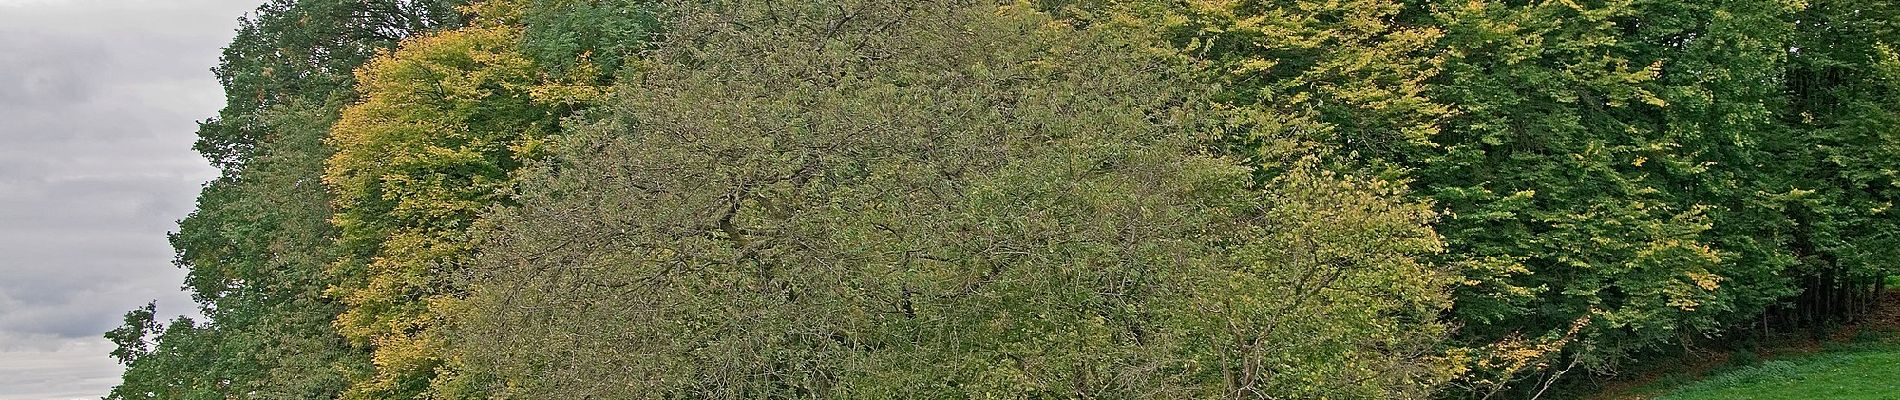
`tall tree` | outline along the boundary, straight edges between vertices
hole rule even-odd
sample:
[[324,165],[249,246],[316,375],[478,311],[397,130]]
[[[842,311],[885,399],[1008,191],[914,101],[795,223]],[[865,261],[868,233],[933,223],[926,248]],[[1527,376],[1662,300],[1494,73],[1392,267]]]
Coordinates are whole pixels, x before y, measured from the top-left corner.
[[128,365],[123,382],[108,399],[269,398],[333,398],[339,393],[351,371],[367,368],[367,360],[338,337],[330,322],[342,307],[321,294],[330,285],[321,272],[334,254],[328,195],[318,180],[330,150],[320,142],[337,110],[350,96],[350,71],[376,51],[414,32],[457,23],[446,2],[285,0],[270,2],[245,19],[215,72],[226,90],[227,104],[218,117],[200,124],[198,148],[223,174],[205,186],[196,210],[170,239],[178,254],[175,264],[189,270],[186,281],[205,321],[176,320],[160,330],[150,308],[129,313],[128,324],[110,334],[121,346],[118,359]]
[[1779,80],[1787,107],[1777,115],[1791,127],[1792,134],[1775,136],[1772,160],[1788,173],[1787,180],[1770,189],[1775,210],[1785,214],[1793,227],[1791,255],[1801,267],[1784,273],[1805,291],[1786,319],[1810,324],[1831,321],[1864,308],[1885,277],[1896,273],[1890,260],[1900,256],[1900,214],[1891,208],[1900,198],[1900,116],[1896,103],[1900,96],[1900,25],[1900,3],[1889,1],[1830,1],[1809,1],[1801,11],[1785,14],[1795,26],[1792,43],[1774,49],[1785,52],[1788,64]]
[[453,281],[472,251],[466,232],[486,207],[509,203],[514,169],[543,152],[543,142],[558,129],[559,119],[599,94],[592,74],[570,74],[580,82],[554,79],[521,51],[523,1],[489,1],[472,4],[464,11],[475,16],[470,26],[411,38],[356,71],[362,101],[343,110],[327,141],[338,150],[329,160],[323,182],[334,190],[341,257],[328,271],[334,283],[328,293],[348,305],[336,322],[341,333],[355,343],[373,350],[374,371],[356,379],[344,399],[460,398],[479,395],[498,383],[459,367],[436,331],[465,290]]
[[[1652,181],[1649,169],[1698,165],[1697,161],[1663,137],[1661,110],[1667,103],[1657,92],[1656,78],[1666,68],[1662,61],[1630,48],[1635,43],[1623,40],[1632,22],[1646,11],[1628,2],[1615,1],[1594,5],[1555,1],[1518,5],[1507,2],[1472,2],[1443,9],[1450,59],[1434,96],[1459,106],[1460,115],[1437,140],[1444,155],[1419,164],[1417,185],[1454,214],[1439,226],[1452,245],[1453,260],[1477,267],[1471,279],[1479,283],[1462,287],[1458,317],[1467,323],[1465,335],[1480,341],[1517,338],[1569,346],[1550,349],[1548,363],[1563,372],[1576,361],[1591,367],[1605,366],[1632,350],[1664,343],[1711,325],[1724,257],[1704,236],[1710,224],[1706,205],[1673,203],[1674,189]],[[1505,295],[1532,292],[1532,297]]]
[[[1809,196],[1819,181],[1832,188],[1829,169],[1799,166],[1821,157],[1791,154],[1825,141],[1790,134],[1782,116],[1815,113],[1784,110],[1782,66],[1787,63],[1796,26],[1835,27],[1800,3],[1769,1],[1467,1],[1463,2],[1242,0],[1206,2],[1050,2],[1068,14],[1100,20],[1103,8],[1142,18],[1222,88],[1236,152],[1255,159],[1263,178],[1277,174],[1275,159],[1320,154],[1340,167],[1402,180],[1449,211],[1439,226],[1452,248],[1443,259],[1466,274],[1454,316],[1464,343],[1477,349],[1470,381],[1479,391],[1498,388],[1533,371],[1548,379],[1577,365],[1601,370],[1634,353],[1739,324],[1799,293],[1833,292],[1829,285],[1797,284],[1794,279],[1836,269],[1799,264],[1835,264],[1806,237],[1829,237],[1834,216],[1849,214],[1831,198]],[[1878,19],[1871,5],[1831,6],[1836,17]],[[1884,240],[1879,234],[1863,234],[1837,243]],[[1843,53],[1860,57],[1877,52],[1870,44]],[[1830,27],[1814,37],[1854,36]],[[1824,218],[1802,210],[1824,208]],[[1879,210],[1877,200],[1859,210]]]
[[1203,151],[1210,127],[1200,107],[1205,94],[1176,67],[1111,30],[1078,30],[1021,7],[957,1],[820,1],[784,4],[681,2],[665,41],[625,77],[602,119],[559,138],[556,157],[526,171],[516,207],[500,208],[482,220],[469,300],[453,337],[472,364],[518,382],[502,394],[519,398],[1041,397],[1423,397],[1449,373],[1435,355],[1449,274],[1415,258],[1440,249],[1425,205],[1401,201],[1398,186],[1299,167],[1257,186],[1248,167]]

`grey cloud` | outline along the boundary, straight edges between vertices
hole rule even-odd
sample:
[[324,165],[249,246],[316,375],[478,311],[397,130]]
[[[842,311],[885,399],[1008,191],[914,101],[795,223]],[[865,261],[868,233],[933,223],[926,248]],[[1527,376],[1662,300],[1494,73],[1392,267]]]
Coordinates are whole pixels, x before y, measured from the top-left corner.
[[158,299],[161,312],[174,315],[194,310],[188,295],[179,290],[184,272],[172,267],[166,233],[191,210],[200,184],[216,174],[191,148],[197,121],[212,116],[222,104],[221,91],[210,71],[241,16],[261,0],[0,0],[0,256],[0,370],[0,400],[98,398],[117,382],[118,368],[105,354],[112,348],[100,335],[119,323],[123,312]]
[[111,360],[104,357],[72,357],[73,354],[103,353],[111,350],[111,344],[100,341],[68,339],[38,335],[0,334],[0,371],[0,400],[35,400],[98,399],[102,394],[99,388],[109,387],[117,383],[116,372],[109,374],[103,371],[116,371]]

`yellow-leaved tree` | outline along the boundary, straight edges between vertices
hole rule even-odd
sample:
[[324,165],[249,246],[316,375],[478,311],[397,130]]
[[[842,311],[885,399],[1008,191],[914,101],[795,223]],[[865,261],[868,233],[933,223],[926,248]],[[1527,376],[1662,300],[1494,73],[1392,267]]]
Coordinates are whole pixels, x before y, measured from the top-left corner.
[[397,50],[379,56],[356,72],[361,102],[344,110],[328,141],[338,152],[330,159],[324,180],[335,193],[343,256],[329,270],[336,283],[328,293],[343,300],[348,308],[336,321],[340,334],[373,352],[373,371],[353,371],[353,386],[343,397],[351,399],[423,398],[463,398],[486,391],[493,381],[465,371],[435,334],[464,290],[453,285],[450,278],[471,254],[465,232],[484,208],[507,201],[513,169],[538,155],[543,141],[558,128],[558,120],[599,91],[585,84],[565,84],[552,80],[520,51],[519,1],[491,1],[465,7],[462,11],[473,15],[471,26],[406,40]]

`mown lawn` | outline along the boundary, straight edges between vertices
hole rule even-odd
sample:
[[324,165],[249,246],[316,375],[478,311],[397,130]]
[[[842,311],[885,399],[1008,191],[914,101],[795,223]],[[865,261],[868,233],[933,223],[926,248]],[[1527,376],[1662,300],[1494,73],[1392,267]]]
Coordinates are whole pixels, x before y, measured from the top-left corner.
[[1754,399],[1768,400],[1785,399],[1900,399],[1900,344],[1886,343],[1857,346],[1853,349],[1768,361],[1719,373],[1707,379],[1684,385],[1669,392],[1657,400]]

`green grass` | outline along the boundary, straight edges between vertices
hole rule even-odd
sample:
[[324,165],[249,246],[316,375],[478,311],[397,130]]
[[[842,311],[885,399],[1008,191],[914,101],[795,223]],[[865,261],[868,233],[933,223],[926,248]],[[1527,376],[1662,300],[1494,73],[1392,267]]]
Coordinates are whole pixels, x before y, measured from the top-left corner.
[[1851,349],[1770,361],[1729,370],[1700,381],[1684,385],[1656,400],[1754,399],[1765,400],[1792,399],[1900,399],[1900,344],[1888,343],[1880,344],[1868,343]]

